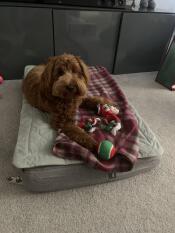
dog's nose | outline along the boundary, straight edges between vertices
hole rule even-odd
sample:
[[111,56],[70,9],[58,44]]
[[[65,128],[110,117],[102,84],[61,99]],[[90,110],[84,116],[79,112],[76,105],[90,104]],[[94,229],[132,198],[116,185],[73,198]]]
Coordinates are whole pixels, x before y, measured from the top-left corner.
[[71,92],[75,92],[76,90],[76,89],[75,85],[70,84],[66,86],[66,89]]

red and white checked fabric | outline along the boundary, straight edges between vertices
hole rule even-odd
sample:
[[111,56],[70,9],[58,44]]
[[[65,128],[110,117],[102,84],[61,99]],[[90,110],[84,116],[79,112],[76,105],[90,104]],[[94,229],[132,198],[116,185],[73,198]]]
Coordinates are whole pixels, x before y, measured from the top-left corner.
[[[134,113],[133,113],[123,92],[117,84],[113,79],[107,70],[103,67],[89,67],[91,78],[88,95],[91,96],[102,96],[111,99],[116,103],[119,108],[119,118],[120,118],[122,127],[120,131],[118,131],[116,136],[114,136],[110,133],[105,132],[98,128],[90,135],[93,137],[99,142],[103,140],[110,140],[114,145],[117,149],[116,155],[111,159],[107,161],[98,159],[97,156],[75,142],[69,139],[67,136],[60,132],[57,137],[55,144],[53,148],[53,153],[57,156],[68,159],[75,159],[82,160],[92,167],[108,172],[115,170],[116,171],[121,172],[131,170],[138,157],[138,131],[138,127],[136,119]],[[82,109],[79,109],[77,113],[76,118],[77,123],[95,115],[96,113]]]

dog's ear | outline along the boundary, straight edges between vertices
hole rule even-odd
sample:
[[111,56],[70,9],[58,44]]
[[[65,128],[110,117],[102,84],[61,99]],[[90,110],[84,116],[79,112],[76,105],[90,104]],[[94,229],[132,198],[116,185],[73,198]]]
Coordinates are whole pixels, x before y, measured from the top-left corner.
[[55,57],[49,57],[47,62],[46,65],[44,72],[45,78],[49,79],[50,81],[52,79],[55,68],[56,62],[58,60],[58,56],[53,56]]
[[79,65],[81,69],[81,71],[83,75],[86,82],[86,84],[88,84],[90,79],[90,74],[88,68],[88,67],[79,56],[76,56],[76,59],[79,64]]
[[50,95],[52,89],[52,85],[54,81],[54,77],[53,76],[56,62],[57,58],[56,56],[54,57],[49,57],[47,63],[46,62],[45,68],[42,74],[41,88],[41,91],[42,95],[46,96]]

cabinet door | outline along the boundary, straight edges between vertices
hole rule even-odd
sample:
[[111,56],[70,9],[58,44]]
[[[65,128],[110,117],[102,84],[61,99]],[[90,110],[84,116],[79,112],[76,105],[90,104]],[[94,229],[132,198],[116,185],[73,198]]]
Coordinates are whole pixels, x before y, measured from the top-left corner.
[[107,67],[111,73],[113,67],[114,59],[116,44],[118,36],[119,28],[121,13],[114,12],[92,11],[65,10],[54,10],[54,23],[55,45],[55,53],[58,55],[64,53],[71,53],[75,55],[79,55],[89,65],[101,65]]
[[154,13],[125,13],[123,17],[120,36],[118,49],[117,53],[115,66],[114,73],[129,73],[140,72],[155,71],[159,69],[160,60],[167,42],[173,30],[175,23],[175,15],[170,14]]
[[0,73],[2,73],[6,79],[18,79],[22,78],[23,71],[25,65],[30,64],[37,64],[41,62],[49,56],[53,55],[53,40],[52,19],[52,15],[51,10],[47,9],[41,9],[18,7],[0,7],[0,53],[1,57],[0,62]]

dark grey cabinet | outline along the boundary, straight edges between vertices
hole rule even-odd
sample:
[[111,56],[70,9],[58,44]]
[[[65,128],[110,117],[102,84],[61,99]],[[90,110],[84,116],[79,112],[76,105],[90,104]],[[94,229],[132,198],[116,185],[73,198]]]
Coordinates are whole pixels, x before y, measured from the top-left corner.
[[85,60],[87,64],[92,65],[101,65],[107,67],[110,72],[112,72],[113,65],[114,61],[115,51],[118,38],[121,13],[117,12],[91,11],[67,10],[54,10],[54,24],[55,46],[55,54],[58,55],[64,53],[70,53],[81,56]]
[[151,12],[127,12],[96,10],[89,10],[65,8],[54,8],[48,5],[44,8],[38,7],[0,6],[0,71],[6,79],[18,79],[22,78],[24,67],[28,64],[38,64],[45,61],[49,56],[58,55],[65,53],[71,53],[80,56],[89,65],[99,65],[104,66],[112,73],[128,73],[150,71],[158,70],[162,54],[175,25],[175,14],[171,14]]
[[117,53],[115,64],[114,73],[126,73],[154,71],[159,69],[159,66],[162,55],[167,42],[172,32],[175,25],[175,14],[151,13],[124,13],[121,28],[120,36]]
[[51,9],[30,8],[18,7],[2,7],[1,5],[0,10],[0,68],[0,73],[2,73],[6,79],[18,79],[22,78],[23,71],[25,64],[36,64],[44,60],[49,56],[53,55],[53,40],[52,17],[52,13]]

